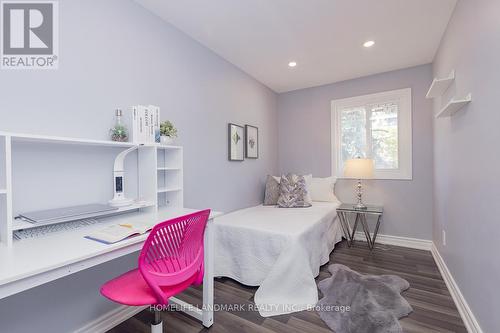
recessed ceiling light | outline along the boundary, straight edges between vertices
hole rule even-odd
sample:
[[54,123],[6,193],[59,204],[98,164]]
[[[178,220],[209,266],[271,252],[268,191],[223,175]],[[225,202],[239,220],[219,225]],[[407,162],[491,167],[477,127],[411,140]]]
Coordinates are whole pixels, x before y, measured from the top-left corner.
[[294,67],[298,64],[296,62],[292,61],[288,63],[288,66],[290,67]]
[[367,48],[371,47],[376,43],[372,40],[368,40],[370,41],[367,41],[362,45]]

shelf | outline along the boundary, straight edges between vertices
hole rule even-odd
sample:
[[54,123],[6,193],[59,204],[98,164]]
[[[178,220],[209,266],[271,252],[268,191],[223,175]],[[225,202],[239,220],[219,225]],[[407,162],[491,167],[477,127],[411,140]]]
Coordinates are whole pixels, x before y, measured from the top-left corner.
[[139,144],[148,147],[155,147],[159,149],[165,148],[166,149],[173,148],[177,149],[178,148],[182,148],[179,146],[168,146],[162,145],[158,143],[154,142],[149,142],[151,143],[143,143]]
[[164,167],[158,167],[157,170],[160,171],[179,171],[182,169],[180,168]]
[[452,115],[463,107],[467,104],[471,102],[471,93],[464,98],[465,99],[455,100],[453,99],[446,104],[436,115],[435,117],[438,118],[444,117],[448,117]]
[[106,140],[98,140],[79,138],[74,138],[54,136],[24,134],[5,132],[0,132],[0,136],[10,136],[14,142],[30,142],[49,143],[70,144],[85,145],[98,146],[121,147],[132,147],[137,145],[130,142],[117,142]]
[[455,71],[453,70],[448,77],[439,79],[435,78],[432,83],[426,95],[426,98],[433,98],[441,96],[449,87],[454,80],[455,78]]
[[162,149],[182,149],[182,146],[165,145],[156,145],[157,148]]
[[[135,210],[142,208],[152,207],[156,204],[149,202],[139,204],[135,203],[131,205],[123,207],[119,207],[118,209],[113,211],[101,212],[93,214],[89,214],[80,216],[77,220],[92,218],[96,218],[118,214]],[[13,231],[18,230],[35,228],[47,225],[71,222],[72,221],[53,223],[55,222],[39,223],[36,224],[25,221],[17,219],[13,221],[12,228]]]
[[183,189],[179,187],[173,187],[171,188],[160,188],[156,191],[159,193],[173,192],[180,191]]
[[63,144],[86,145],[93,146],[116,147],[122,147],[127,148],[137,146],[152,147],[156,147],[162,149],[180,149],[180,146],[163,146],[157,143],[149,143],[139,144],[131,142],[118,142],[107,140],[98,140],[81,138],[77,138],[54,136],[43,135],[27,134],[4,132],[0,131],[0,136],[8,136],[12,138],[13,142],[47,143]]
[[5,189],[0,189],[0,194],[6,194],[7,192],[7,190]]

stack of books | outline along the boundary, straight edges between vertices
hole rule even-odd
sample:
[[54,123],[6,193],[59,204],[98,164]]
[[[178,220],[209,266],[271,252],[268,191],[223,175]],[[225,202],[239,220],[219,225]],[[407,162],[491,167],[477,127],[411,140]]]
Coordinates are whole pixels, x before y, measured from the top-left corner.
[[160,107],[151,105],[147,106],[139,105],[130,107],[130,120],[128,125],[130,141],[137,144],[160,143]]

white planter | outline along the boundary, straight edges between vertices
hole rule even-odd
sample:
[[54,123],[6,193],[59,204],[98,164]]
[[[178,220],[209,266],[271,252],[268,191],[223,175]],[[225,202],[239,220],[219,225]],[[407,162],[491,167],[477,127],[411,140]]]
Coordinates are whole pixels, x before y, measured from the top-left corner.
[[170,137],[166,136],[161,136],[161,144],[164,145],[171,145],[173,143],[174,139]]

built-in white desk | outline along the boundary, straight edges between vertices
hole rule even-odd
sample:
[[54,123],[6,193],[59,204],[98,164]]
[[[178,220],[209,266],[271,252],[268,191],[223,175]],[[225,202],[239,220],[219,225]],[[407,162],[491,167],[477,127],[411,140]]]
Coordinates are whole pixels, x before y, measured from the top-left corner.
[[[120,223],[131,223],[152,219],[160,222],[197,211],[193,209],[166,207],[161,207],[155,212],[139,212],[127,213],[99,219],[100,223],[71,231],[45,235],[39,238],[14,241],[12,246],[0,246],[0,299],[97,265],[140,250],[148,234],[132,237],[120,242],[108,245],[84,238],[88,234],[94,230],[103,228],[108,225]],[[203,292],[203,309],[193,308],[186,312],[203,322],[204,327],[210,327],[213,322],[213,259],[213,219],[223,214],[217,212],[212,212],[205,232],[205,248]],[[183,305],[187,304],[173,297],[170,301]],[[115,277],[110,275],[110,279]]]

